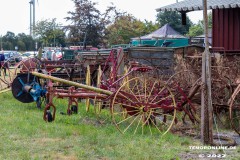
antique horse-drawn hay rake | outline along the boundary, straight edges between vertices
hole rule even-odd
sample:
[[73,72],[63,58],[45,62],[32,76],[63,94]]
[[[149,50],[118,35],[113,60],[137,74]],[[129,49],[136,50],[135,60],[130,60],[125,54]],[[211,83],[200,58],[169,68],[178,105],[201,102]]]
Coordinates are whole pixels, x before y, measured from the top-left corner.
[[[12,92],[14,97],[22,102],[27,103],[36,101],[39,108],[44,100],[45,104],[43,120],[48,121],[54,121],[57,107],[53,104],[53,97],[68,99],[67,115],[78,111],[78,99],[85,99],[86,106],[86,110],[89,111],[90,101],[94,103],[95,110],[99,112],[104,108],[108,108],[112,117],[113,122],[121,133],[129,132],[138,133],[151,133],[159,132],[163,134],[167,133],[175,124],[179,124],[179,118],[184,123],[199,123],[199,92],[201,87],[200,78],[199,62],[201,62],[198,55],[204,50],[194,46],[178,48],[136,47],[125,50],[118,48],[102,52],[77,52],[71,55],[73,58],[67,58],[61,61],[44,61],[37,59],[30,59],[19,64],[20,72],[12,83]],[[224,78],[226,74],[219,74],[219,67],[213,77],[217,76],[213,81],[213,98],[215,113],[220,119],[228,117],[221,115],[229,110],[231,124],[239,134],[239,105],[237,108],[237,90],[232,97],[233,90],[237,87],[228,81],[233,77]],[[229,99],[232,100],[227,103]]]

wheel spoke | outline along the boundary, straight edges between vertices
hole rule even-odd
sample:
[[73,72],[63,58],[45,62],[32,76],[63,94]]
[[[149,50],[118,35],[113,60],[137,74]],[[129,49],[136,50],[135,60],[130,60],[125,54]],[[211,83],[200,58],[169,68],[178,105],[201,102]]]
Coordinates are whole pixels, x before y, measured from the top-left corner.
[[[155,133],[154,130],[162,134],[168,132],[173,124],[176,114],[176,105],[174,100],[174,96],[169,89],[162,83],[160,88],[160,81],[150,77],[146,77],[146,76],[137,77],[130,79],[123,84],[116,92],[113,98],[111,105],[111,112],[113,117],[113,121],[117,128],[122,134],[133,130],[133,134],[140,133],[144,134],[149,131],[151,135]],[[122,109],[126,109],[124,111],[116,107],[121,105]],[[122,114],[126,114],[129,116],[122,117],[119,115],[124,115]],[[161,131],[162,127],[167,130]]]
[[139,87],[139,85],[137,85],[137,93],[135,94],[139,95],[140,99],[141,102],[142,100],[141,96],[142,98],[141,93]]
[[22,89],[16,96],[18,97],[23,94],[23,93]]
[[137,130],[139,126],[139,125],[141,122],[141,120],[143,115],[141,115],[141,117],[140,117],[137,125],[135,129],[134,133],[135,135]]
[[166,87],[164,86],[157,94],[152,100],[150,103],[152,103],[159,95]]
[[133,113],[137,111],[138,110],[135,110],[131,111],[125,111],[114,113],[112,114],[116,115],[120,115],[123,114],[127,112],[128,113]]
[[131,101],[129,102],[136,103],[133,101],[132,100],[121,93],[119,91],[119,94],[125,98],[125,99]]
[[[158,128],[160,127],[157,127],[157,125],[151,120],[153,119],[150,119],[154,125],[155,127],[155,129],[156,127],[158,131],[161,132],[163,132]],[[154,116],[153,114],[154,118],[157,118]]]
[[155,85],[157,82],[156,80],[151,88],[151,92],[150,90],[148,97],[146,101],[149,102],[149,98],[150,98],[154,89]]
[[[140,102],[138,98],[137,98],[135,94],[132,90],[132,89],[129,88],[129,90],[131,93],[140,104]],[[141,97],[140,95],[139,97]],[[135,86],[134,85],[134,87],[135,87]]]
[[128,117],[129,118],[124,119],[116,124],[122,124],[120,123],[124,122],[129,119],[133,117],[138,114],[140,113],[135,113],[135,114]]
[[138,114],[128,126],[123,132],[124,134],[128,128],[134,123],[137,118],[138,118],[139,114]]
[[[171,96],[173,95],[168,95],[170,96],[167,96],[163,98],[162,98],[159,100],[155,102],[154,103],[154,104],[158,104],[163,101],[168,99],[169,98],[173,97]],[[152,103],[152,102],[151,101],[151,103]]]

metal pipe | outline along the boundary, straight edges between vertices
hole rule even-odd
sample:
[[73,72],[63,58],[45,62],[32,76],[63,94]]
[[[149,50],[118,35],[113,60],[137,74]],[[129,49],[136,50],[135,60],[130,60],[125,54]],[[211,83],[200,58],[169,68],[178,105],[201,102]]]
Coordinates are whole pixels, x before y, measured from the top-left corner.
[[35,30],[34,32],[35,28],[35,0],[33,0],[33,20],[32,33],[33,38],[35,38],[35,32],[34,34]]
[[29,27],[30,31],[30,35],[32,36],[32,0],[29,2],[30,6],[30,29]]
[[71,81],[70,81],[63,79],[55,77],[48,75],[43,74],[36,72],[32,72],[32,75],[42,78],[48,79],[54,81],[63,83],[68,85],[77,87],[87,89],[85,90],[89,90],[97,93],[101,93],[106,95],[110,95],[109,96],[113,94],[113,92],[106,90],[98,88],[91,86],[90,86],[83,84]]

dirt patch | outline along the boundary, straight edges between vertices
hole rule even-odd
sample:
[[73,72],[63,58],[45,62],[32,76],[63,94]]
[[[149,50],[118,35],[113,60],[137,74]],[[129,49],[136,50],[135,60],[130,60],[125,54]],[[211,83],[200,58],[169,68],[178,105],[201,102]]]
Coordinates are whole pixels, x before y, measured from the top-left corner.
[[52,155],[52,159],[59,160],[77,160],[78,158],[76,156],[72,155],[64,155],[60,153],[55,154],[53,157]]
[[50,142],[50,143],[54,142],[58,142],[63,140],[59,138],[39,138],[37,139],[33,139],[33,141],[37,143],[39,145],[43,144],[41,145],[43,145]]
[[[207,160],[226,159],[239,159],[240,157],[239,153],[240,149],[240,136],[235,133],[230,131],[230,132],[219,133],[219,137],[227,137],[227,140],[221,139],[221,142],[219,142],[219,138],[218,140],[216,133],[214,136],[214,143],[217,144],[223,144],[221,145],[223,146],[219,145],[215,147],[229,147],[226,149],[190,149],[190,146],[194,146],[189,144],[189,150],[184,153],[179,154],[179,158],[181,159],[192,160],[199,160],[197,159],[203,160]],[[186,131],[179,132],[181,131],[176,132],[178,135],[183,136],[189,136],[193,138],[193,140],[198,141],[199,141],[199,145],[196,146],[205,146],[200,143],[200,135],[193,132],[194,131],[189,130]],[[188,134],[188,131],[189,131],[194,134]],[[214,147],[214,145],[209,145],[212,147]],[[229,148],[233,148],[231,149],[230,150]],[[228,145],[231,144],[230,146]],[[217,156],[219,157],[214,157]],[[230,138],[230,142],[229,140]]]
[[[180,159],[185,160],[195,160],[199,159],[199,155],[196,153],[184,153],[179,155],[180,157]],[[202,160],[204,160],[203,158]]]
[[82,119],[81,122],[82,123],[96,126],[101,126],[105,124],[106,123],[102,120],[91,119],[87,117],[86,117]]

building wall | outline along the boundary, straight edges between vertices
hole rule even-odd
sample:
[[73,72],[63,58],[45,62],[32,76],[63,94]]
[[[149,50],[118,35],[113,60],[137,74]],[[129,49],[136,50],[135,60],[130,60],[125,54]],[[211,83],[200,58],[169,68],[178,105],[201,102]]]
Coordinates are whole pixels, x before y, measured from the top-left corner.
[[213,27],[212,32],[213,42],[212,47],[224,47],[224,49],[228,52],[240,52],[240,8],[232,8],[228,9],[213,9],[213,14],[212,12],[213,18]]

